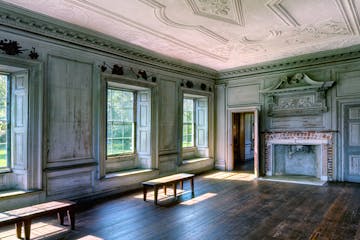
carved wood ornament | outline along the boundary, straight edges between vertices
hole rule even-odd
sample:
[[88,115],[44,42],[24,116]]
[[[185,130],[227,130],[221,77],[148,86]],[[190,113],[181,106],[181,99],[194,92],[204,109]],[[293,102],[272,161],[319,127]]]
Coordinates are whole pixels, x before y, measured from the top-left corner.
[[276,85],[261,91],[268,99],[268,116],[285,116],[308,115],[317,115],[327,111],[326,98],[326,91],[334,85],[334,81],[327,81],[321,82],[312,80],[304,73],[297,73],[291,77],[283,76]]

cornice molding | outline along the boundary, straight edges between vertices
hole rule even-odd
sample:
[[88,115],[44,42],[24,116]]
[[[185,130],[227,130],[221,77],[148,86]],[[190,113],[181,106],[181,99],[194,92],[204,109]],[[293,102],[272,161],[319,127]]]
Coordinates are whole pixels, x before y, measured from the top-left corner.
[[206,78],[215,79],[217,75],[215,70],[208,68],[178,61],[174,59],[144,49],[94,31],[90,30],[36,13],[0,2],[0,25],[15,29],[24,31],[53,39],[67,42],[100,51],[112,54],[120,57],[138,61],[145,64],[155,66],[172,71],[175,71]]
[[284,59],[267,62],[238,68],[221,71],[218,72],[218,83],[225,82],[234,78],[254,75],[274,72],[278,72],[306,67],[318,66],[330,64],[335,64],[340,62],[352,60],[356,59],[360,60],[360,45],[349,47],[343,49],[331,50],[303,55]]

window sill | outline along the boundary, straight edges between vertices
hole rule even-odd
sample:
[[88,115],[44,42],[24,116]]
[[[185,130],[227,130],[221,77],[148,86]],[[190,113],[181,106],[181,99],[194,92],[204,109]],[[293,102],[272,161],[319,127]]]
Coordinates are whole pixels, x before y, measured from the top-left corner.
[[39,190],[28,191],[20,190],[12,189],[14,190],[8,190],[0,191],[0,200],[8,199],[21,196],[21,195],[30,194],[37,192],[39,192]]
[[182,148],[183,152],[193,152],[197,150],[197,148],[193,146],[191,147],[184,147]]
[[148,173],[154,171],[153,169],[132,169],[130,170],[121,171],[117,172],[109,173],[105,175],[105,179],[108,179],[120,177],[125,177],[139,174]]
[[12,173],[11,168],[4,168],[0,169],[0,174],[4,174],[11,173],[11,171]]
[[118,161],[127,160],[133,158],[137,157],[136,156],[136,154],[134,153],[130,153],[128,154],[124,154],[118,155],[108,156],[106,159],[106,161]]
[[183,160],[182,163],[183,165],[188,164],[199,162],[204,161],[210,160],[209,159],[208,157],[204,157],[202,158],[195,158]]

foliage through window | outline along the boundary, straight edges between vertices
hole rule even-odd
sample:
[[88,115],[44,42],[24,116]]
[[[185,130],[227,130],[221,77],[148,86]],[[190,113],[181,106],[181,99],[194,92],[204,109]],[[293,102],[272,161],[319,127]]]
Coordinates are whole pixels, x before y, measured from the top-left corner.
[[9,141],[9,98],[8,90],[9,86],[8,76],[3,74],[0,74],[0,169],[3,168],[9,168],[9,153],[8,149]]
[[134,153],[134,134],[135,130],[134,117],[134,99],[135,97],[133,92],[124,90],[114,89],[109,88],[107,91],[107,156],[123,154],[130,153]]
[[183,109],[183,137],[182,146],[185,147],[193,147],[194,145],[194,100],[190,98],[184,98]]
[[184,94],[183,105],[183,116],[182,129],[183,133],[182,146],[184,148],[196,147],[197,148],[204,148],[208,147],[208,98],[204,96],[196,95]]

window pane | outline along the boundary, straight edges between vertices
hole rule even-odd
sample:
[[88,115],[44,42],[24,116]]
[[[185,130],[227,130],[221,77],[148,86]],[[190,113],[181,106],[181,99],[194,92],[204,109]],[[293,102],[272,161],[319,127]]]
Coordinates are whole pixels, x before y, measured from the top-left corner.
[[113,155],[127,153],[134,151],[134,140],[133,138],[135,129],[134,128],[134,95],[132,92],[120,90],[112,89],[108,89],[107,94],[108,94],[107,111],[107,155]]
[[7,129],[9,116],[8,115],[8,93],[7,78],[9,78],[5,75],[0,75],[0,168],[4,168],[9,167],[8,164],[8,127]]
[[194,127],[193,129],[194,123],[194,101],[195,100],[186,98],[184,99],[183,108],[183,137],[182,146],[185,147],[189,147],[194,146]]

